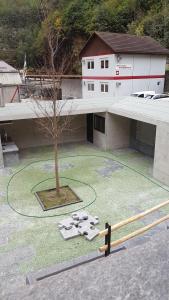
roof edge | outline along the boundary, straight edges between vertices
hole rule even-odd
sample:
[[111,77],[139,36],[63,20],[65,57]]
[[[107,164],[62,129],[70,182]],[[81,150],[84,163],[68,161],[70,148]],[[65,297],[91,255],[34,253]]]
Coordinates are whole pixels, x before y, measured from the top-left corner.
[[[106,33],[108,32],[104,32],[94,31],[92,35],[89,38],[80,52],[79,56],[80,60],[83,56],[83,53],[90,41],[96,36],[109,48],[111,52],[116,54],[121,53],[126,53],[126,52],[114,50],[109,44],[101,35],[101,33]],[[147,39],[154,41],[160,45],[165,51],[165,53],[161,51],[153,53],[152,51],[151,55],[159,55],[168,56],[169,54],[169,49],[160,44],[161,43],[150,36],[144,35],[146,36],[140,36],[140,38],[146,38]],[[137,37],[139,38],[137,35],[133,35],[126,33],[118,33],[116,34],[125,35],[123,36],[127,35],[131,37]],[[130,51],[132,52],[128,52],[128,54],[141,54],[146,55],[146,53],[142,53],[141,51],[136,53],[135,51]],[[109,33],[111,33],[110,31]]]
[[84,46],[80,52],[79,56],[80,60],[83,56],[82,55],[83,52],[86,48],[89,42],[96,36],[103,42],[108,46],[112,53],[114,51],[110,46],[109,44],[105,42],[105,40],[101,38],[97,31],[94,31],[93,33],[86,42]]

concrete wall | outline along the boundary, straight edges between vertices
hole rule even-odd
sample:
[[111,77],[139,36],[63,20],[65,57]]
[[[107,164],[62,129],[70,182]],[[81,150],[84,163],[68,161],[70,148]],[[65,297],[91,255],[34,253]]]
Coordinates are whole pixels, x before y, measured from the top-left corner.
[[156,130],[156,126],[155,126],[151,124],[146,123],[137,121],[137,125],[136,138],[141,141],[141,142],[149,145],[154,146]]
[[[18,147],[20,149],[44,145],[48,145],[52,144],[52,140],[50,136],[48,136],[42,132],[39,128],[37,121],[33,120],[29,119],[31,120],[23,120],[15,121],[10,125],[3,126],[3,127]],[[79,115],[73,117],[71,123],[71,130],[63,132],[62,137],[60,141],[60,143],[64,143],[75,142],[86,141],[86,120],[85,115]]]
[[156,139],[155,151],[154,162],[153,176],[157,179],[163,183],[164,183],[167,185],[169,185],[169,125],[165,123],[163,123],[157,126]]
[[106,113],[99,113],[100,116],[105,117],[105,134],[102,133],[94,129],[94,144],[98,147],[104,150],[113,150],[123,148],[125,148],[129,146],[130,138],[130,119],[120,116],[114,114]]
[[155,140],[156,134],[156,126],[151,124],[134,120],[131,120],[131,129],[130,146],[135,149],[145,154],[153,157],[154,155]]
[[130,119],[120,116],[113,114],[107,113],[106,118],[106,146],[107,150],[112,150],[121,148],[125,148],[129,146],[130,136]]
[[82,88],[81,79],[62,79],[61,90],[62,88],[62,99],[65,99],[69,97],[78,98],[82,98]]

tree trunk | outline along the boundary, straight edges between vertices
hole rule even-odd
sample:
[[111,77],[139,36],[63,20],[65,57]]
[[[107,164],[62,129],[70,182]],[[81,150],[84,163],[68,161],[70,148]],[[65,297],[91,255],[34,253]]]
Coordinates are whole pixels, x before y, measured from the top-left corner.
[[56,188],[56,193],[59,197],[60,195],[60,186],[59,171],[58,156],[58,147],[57,138],[55,138],[54,146],[54,150],[55,166],[55,172]]
[[54,150],[55,166],[55,173],[56,189],[56,193],[59,197],[60,193],[60,186],[59,173],[58,156],[58,124],[56,118],[58,117],[57,115],[56,106],[57,96],[56,91],[55,80],[53,77],[54,83],[54,93],[53,106],[53,110],[54,114],[53,114],[54,134]]

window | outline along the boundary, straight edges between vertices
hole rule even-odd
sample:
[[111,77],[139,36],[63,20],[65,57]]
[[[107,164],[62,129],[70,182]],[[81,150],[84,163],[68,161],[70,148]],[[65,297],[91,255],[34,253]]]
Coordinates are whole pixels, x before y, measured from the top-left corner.
[[104,92],[102,93],[106,92],[107,93],[109,89],[109,87],[107,83],[101,83],[101,92]]
[[101,67],[102,69],[107,68],[109,68],[109,60],[105,59],[103,60],[101,60]]
[[88,91],[94,91],[94,83],[88,83]]
[[95,115],[94,118],[94,129],[103,133],[105,133],[105,118],[98,115]]
[[101,67],[103,70],[104,66],[104,60],[101,60]]
[[94,69],[94,62],[95,61],[92,60],[88,61],[88,65],[87,63],[88,69]]

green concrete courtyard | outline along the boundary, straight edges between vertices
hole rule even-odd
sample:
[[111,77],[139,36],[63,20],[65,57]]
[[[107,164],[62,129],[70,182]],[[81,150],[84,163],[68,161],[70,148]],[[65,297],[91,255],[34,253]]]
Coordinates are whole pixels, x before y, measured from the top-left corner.
[[[4,267],[6,274],[8,274],[7,269],[11,265],[19,274],[23,274],[43,268],[94,251],[103,244],[103,240],[97,238],[92,241],[88,241],[83,237],[77,237],[68,241],[64,241],[58,229],[57,223],[76,210],[83,209],[94,216],[98,216],[100,221],[98,228],[103,230],[106,222],[113,224],[153,206],[169,199],[169,192],[166,187],[157,182],[152,177],[152,171],[153,159],[131,149],[126,149],[109,152],[102,151],[89,144],[72,144],[60,147],[59,156],[59,166],[62,185],[69,185],[78,195],[82,202],[64,207],[44,212],[40,206],[33,192],[54,187],[54,170],[53,153],[51,147],[45,147],[26,150],[20,153],[20,164],[16,167],[0,169],[0,261]],[[132,224],[118,231],[112,235],[113,239],[118,238],[127,233],[139,228],[144,225],[143,220]],[[169,207],[160,211],[160,215],[169,212]]]

